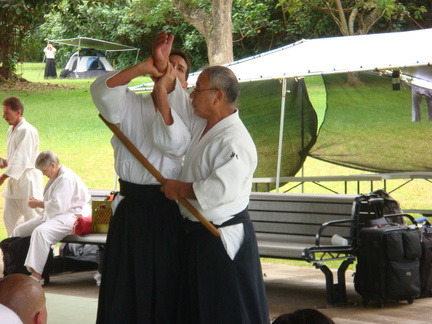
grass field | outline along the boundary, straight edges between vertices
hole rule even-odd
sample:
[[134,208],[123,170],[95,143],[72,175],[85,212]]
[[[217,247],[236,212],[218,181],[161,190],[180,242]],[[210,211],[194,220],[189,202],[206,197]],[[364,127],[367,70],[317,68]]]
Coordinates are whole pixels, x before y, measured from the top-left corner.
[[[40,150],[53,150],[58,154],[61,162],[75,171],[83,180],[89,188],[108,189],[114,188],[115,178],[112,149],[110,144],[111,132],[98,117],[98,112],[92,103],[89,88],[93,80],[43,80],[42,63],[24,63],[17,68],[28,81],[40,83],[37,89],[28,91],[0,88],[0,95],[2,99],[10,95],[17,95],[23,99],[26,109],[24,114],[27,120],[38,129],[41,143]],[[277,135],[279,126],[280,102],[280,96],[278,92],[274,98],[265,98],[263,109],[248,111],[248,100],[246,94],[241,99],[241,115],[246,125],[252,134],[260,155],[259,159],[260,177],[274,177],[276,173],[275,167],[276,163],[275,147],[277,146]],[[432,185],[426,181],[418,180],[410,183],[392,194],[406,208],[429,208],[429,195]],[[301,174],[305,176],[342,175],[365,173],[361,171],[350,169],[308,158],[305,163]],[[325,108],[325,92],[320,78],[307,78],[308,89],[311,99],[320,112]],[[4,140],[0,141],[0,157],[4,157],[6,150],[5,137],[8,127],[4,120],[0,125],[0,134],[4,134]],[[322,193],[327,191],[313,184],[308,184],[303,187],[304,192]],[[149,78],[137,78],[131,85],[135,85],[149,82]],[[6,237],[4,226],[0,217],[0,240]],[[328,183],[328,185],[342,192],[342,184],[335,184]],[[393,188],[399,185],[403,181],[394,181],[390,183]],[[0,198],[0,214],[2,214],[4,200]],[[58,88],[51,88],[46,84],[57,84]],[[272,102],[268,100],[273,100],[274,108],[267,108]],[[365,186],[362,190],[369,193],[369,188]],[[350,194],[356,190],[353,184]],[[263,91],[262,88],[251,91]],[[320,121],[323,117],[319,112]],[[0,187],[0,194],[4,189]]]

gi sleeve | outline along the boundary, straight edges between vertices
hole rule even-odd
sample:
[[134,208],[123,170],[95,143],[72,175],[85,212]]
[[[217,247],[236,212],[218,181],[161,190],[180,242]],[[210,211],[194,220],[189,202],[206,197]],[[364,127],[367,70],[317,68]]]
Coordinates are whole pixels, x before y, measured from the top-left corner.
[[113,76],[118,72],[112,73],[107,73],[97,78],[92,84],[90,89],[93,101],[96,107],[104,118],[111,123],[115,124],[119,124],[123,119],[123,112],[122,108],[129,100],[127,97],[137,95],[129,90],[127,85],[118,86],[113,88],[111,88],[106,85],[106,81]]
[[191,133],[177,113],[171,109],[171,112],[174,122],[172,125],[166,125],[160,112],[158,112],[156,117],[152,126],[152,133],[153,141],[158,148],[167,155],[171,157],[179,157],[183,156],[186,152],[190,144],[191,140]]
[[176,78],[175,90],[168,94],[168,100],[172,108],[178,115],[189,130],[193,128],[196,117],[193,111],[191,100],[188,93],[182,88],[180,81]]

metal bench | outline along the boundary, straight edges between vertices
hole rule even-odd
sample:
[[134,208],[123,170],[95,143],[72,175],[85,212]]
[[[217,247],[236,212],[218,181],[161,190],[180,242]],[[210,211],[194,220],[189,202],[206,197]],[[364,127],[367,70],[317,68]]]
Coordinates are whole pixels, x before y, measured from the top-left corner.
[[[346,299],[345,273],[349,265],[354,262],[352,226],[353,202],[357,195],[335,194],[315,194],[265,193],[253,192],[250,197],[249,212],[256,231],[259,251],[261,257],[279,258],[306,261],[312,264],[323,272],[326,278],[327,302],[330,305],[345,303]],[[102,253],[106,242],[106,233],[89,233],[78,236],[74,234],[64,238],[61,242],[66,243],[94,244],[98,245]],[[338,282],[334,283],[333,273],[325,263],[331,260],[340,260],[341,263],[337,271]],[[331,238],[335,233],[347,239],[350,243],[345,246],[334,246],[331,242]],[[108,190],[91,190],[92,200],[103,200],[109,192]],[[97,259],[101,261],[102,255]]]
[[[249,206],[249,210],[256,232],[260,256],[265,257],[299,260],[303,260],[311,263],[321,270],[325,275],[327,292],[327,304],[333,305],[346,303],[346,296],[345,273],[348,267],[355,259],[353,243],[353,202],[357,195],[333,194],[252,193]],[[333,273],[325,263],[331,260],[341,260],[337,273],[338,282],[334,284]],[[334,246],[330,240],[335,233],[347,239],[350,244],[342,246]]]
[[[106,243],[107,235],[106,233],[87,233],[80,235],[72,234],[67,236],[60,241],[62,243],[90,244],[97,245],[99,249],[97,258],[98,268],[99,274],[101,271],[103,256],[104,247]],[[89,189],[89,192],[92,198],[92,201],[98,201],[105,200],[106,196],[112,191],[108,190]]]

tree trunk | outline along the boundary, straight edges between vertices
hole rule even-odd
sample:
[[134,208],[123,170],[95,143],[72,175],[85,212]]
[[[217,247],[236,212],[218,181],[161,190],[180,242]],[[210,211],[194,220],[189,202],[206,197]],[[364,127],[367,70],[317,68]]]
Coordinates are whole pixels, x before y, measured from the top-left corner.
[[185,20],[196,28],[205,37],[210,65],[218,65],[231,62],[233,61],[232,21],[231,17],[232,9],[232,0],[212,0],[212,10],[210,13],[199,7],[194,8],[188,7],[188,0],[173,0],[173,2]]

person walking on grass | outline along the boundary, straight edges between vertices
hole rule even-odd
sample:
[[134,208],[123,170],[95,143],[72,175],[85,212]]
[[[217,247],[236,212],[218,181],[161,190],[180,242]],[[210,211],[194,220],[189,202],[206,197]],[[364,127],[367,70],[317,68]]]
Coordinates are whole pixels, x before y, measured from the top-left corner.
[[39,152],[39,137],[36,128],[27,122],[23,116],[24,112],[24,104],[17,96],[10,96],[3,100],[3,118],[10,126],[7,133],[7,157],[0,160],[0,168],[4,169],[3,173],[0,177],[0,187],[8,179],[7,185],[3,194],[5,201],[3,217],[8,236],[11,235],[18,222],[22,223],[21,218],[27,221],[36,217],[39,215],[38,211],[31,208],[27,205],[29,195],[41,199],[42,197],[42,188],[43,184],[42,175],[35,167],[35,162]]

